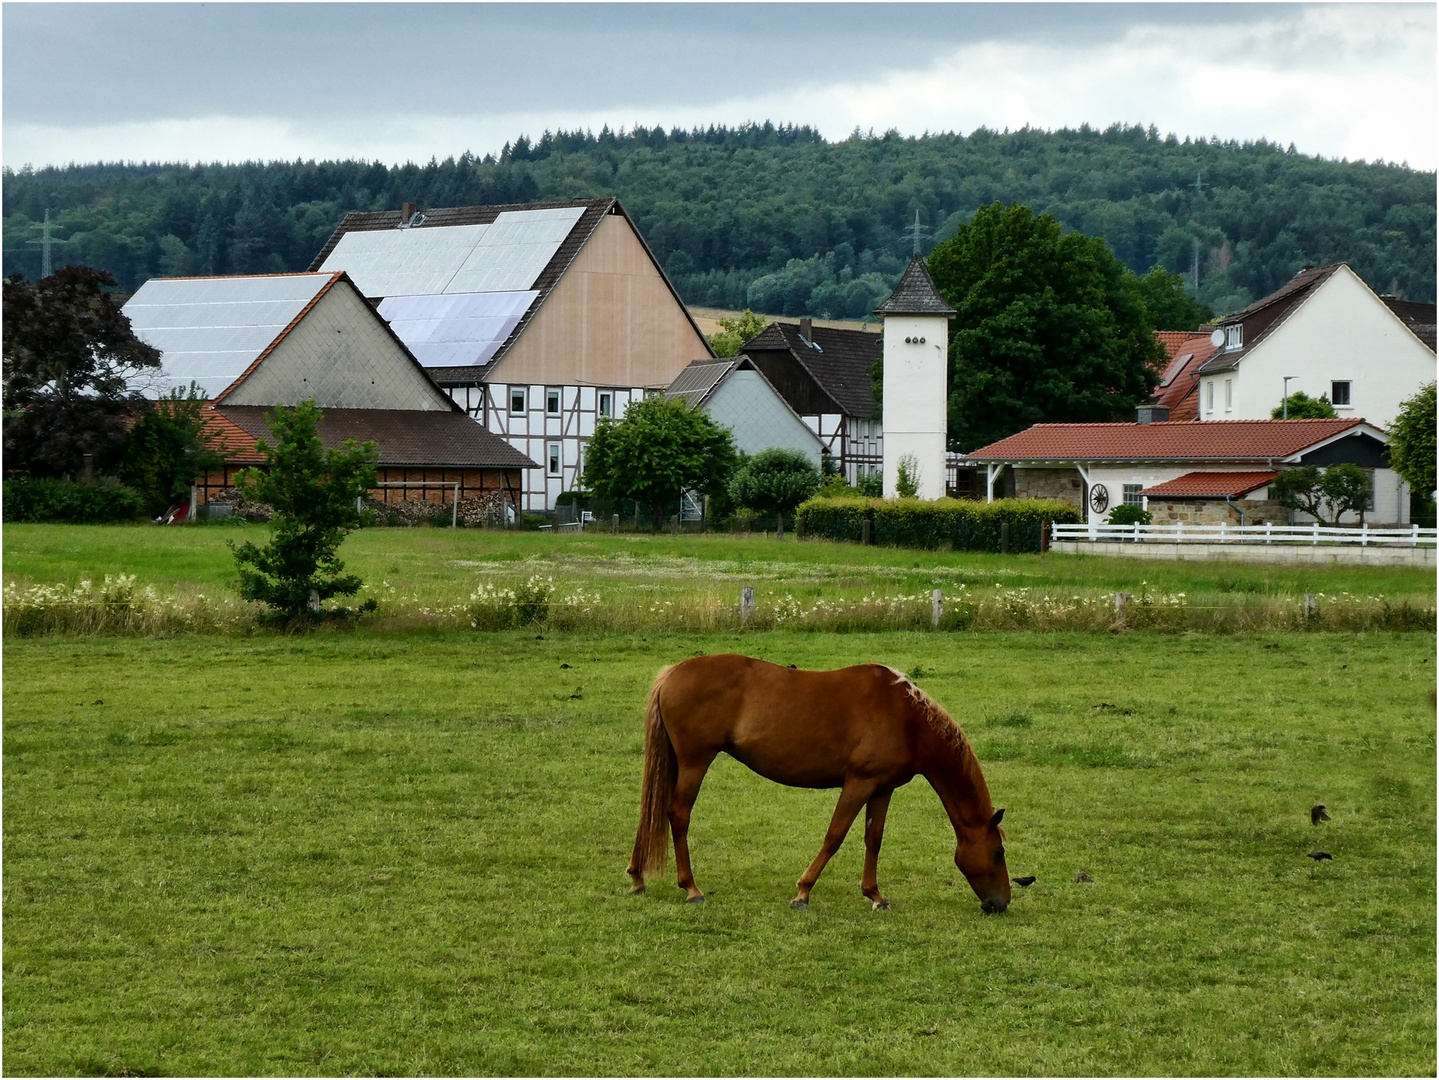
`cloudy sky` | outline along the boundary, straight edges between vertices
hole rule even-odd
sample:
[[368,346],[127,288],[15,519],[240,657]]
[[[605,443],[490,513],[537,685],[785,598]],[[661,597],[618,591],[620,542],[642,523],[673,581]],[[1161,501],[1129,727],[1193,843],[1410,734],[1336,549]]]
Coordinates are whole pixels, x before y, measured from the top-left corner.
[[1140,123],[1182,135],[1271,139],[1309,153],[1436,167],[1435,4],[1018,4],[642,4],[107,4],[6,2],[3,7],[3,159],[8,167],[103,160],[227,161],[252,159],[361,158],[393,162],[497,151],[508,139],[545,130],[764,121],[808,123],[835,140],[855,129],[936,131]]

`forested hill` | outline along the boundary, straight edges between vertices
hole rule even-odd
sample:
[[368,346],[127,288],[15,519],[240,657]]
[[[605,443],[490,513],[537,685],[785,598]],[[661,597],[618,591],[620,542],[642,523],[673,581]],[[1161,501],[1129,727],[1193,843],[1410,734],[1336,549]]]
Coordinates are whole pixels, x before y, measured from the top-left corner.
[[1181,140],[1137,127],[923,136],[859,135],[829,144],[810,128],[763,125],[727,129],[546,134],[535,143],[522,137],[500,155],[394,167],[358,161],[192,166],[103,164],[4,172],[4,271],[38,275],[40,220],[48,206],[60,245],[54,263],[83,262],[110,270],[128,290],[155,276],[305,270],[343,214],[353,210],[396,209],[409,200],[429,207],[619,195],[685,298],[693,304],[834,317],[863,316],[887,293],[912,248],[904,233],[918,212],[932,242],[944,239],[982,203],[1019,202],[1055,216],[1068,228],[1105,237],[1119,258],[1138,273],[1158,264],[1187,276],[1198,251],[1200,299],[1223,313],[1273,290],[1303,266],[1346,260],[1376,289],[1431,303],[1435,298],[1436,175],[1395,165],[1328,161],[1271,144]]

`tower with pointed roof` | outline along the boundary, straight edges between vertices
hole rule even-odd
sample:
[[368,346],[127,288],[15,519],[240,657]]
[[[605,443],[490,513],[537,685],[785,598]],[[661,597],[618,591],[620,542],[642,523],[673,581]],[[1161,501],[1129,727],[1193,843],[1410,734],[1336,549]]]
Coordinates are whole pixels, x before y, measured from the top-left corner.
[[945,495],[947,424],[947,367],[948,321],[956,313],[939,294],[927,270],[916,236],[916,249],[893,294],[874,311],[884,319],[883,344],[883,488],[886,496],[896,496],[900,458],[911,456],[918,464],[918,497],[928,500]]

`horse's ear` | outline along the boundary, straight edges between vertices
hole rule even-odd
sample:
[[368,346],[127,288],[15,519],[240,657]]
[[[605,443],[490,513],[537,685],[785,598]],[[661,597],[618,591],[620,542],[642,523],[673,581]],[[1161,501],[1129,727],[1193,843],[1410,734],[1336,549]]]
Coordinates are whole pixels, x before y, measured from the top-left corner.
[[997,829],[1002,821],[1005,812],[1005,808],[999,808],[994,814],[990,821],[989,826],[990,829]]

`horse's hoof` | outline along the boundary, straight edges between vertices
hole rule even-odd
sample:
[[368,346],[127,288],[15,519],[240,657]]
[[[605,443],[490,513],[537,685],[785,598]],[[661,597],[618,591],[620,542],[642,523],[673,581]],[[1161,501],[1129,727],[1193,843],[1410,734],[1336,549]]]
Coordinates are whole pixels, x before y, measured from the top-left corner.
[[872,910],[878,911],[881,910],[890,910],[891,906],[890,902],[886,899],[882,899],[877,901],[872,902]]
[[790,902],[791,908],[798,911],[807,911],[809,908],[809,903],[807,899],[802,899],[798,898]]
[[706,898],[705,894],[699,894],[699,895],[688,897],[686,902],[690,904],[700,904],[705,902]]

